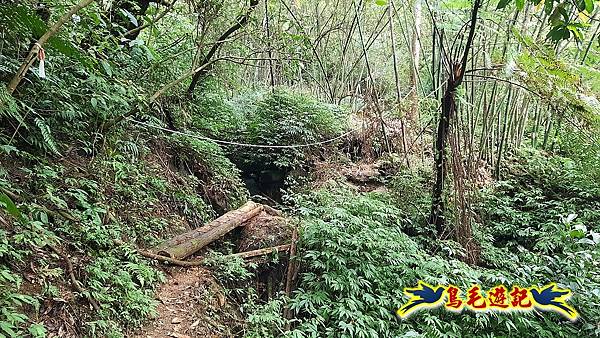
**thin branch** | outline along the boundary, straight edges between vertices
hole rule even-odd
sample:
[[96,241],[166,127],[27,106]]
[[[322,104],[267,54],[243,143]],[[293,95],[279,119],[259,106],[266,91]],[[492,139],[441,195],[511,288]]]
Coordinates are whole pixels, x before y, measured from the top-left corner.
[[128,37],[135,34],[140,32],[142,30],[150,26],[154,25],[165,16],[172,10],[177,0],[173,0],[163,12],[157,16],[154,20],[143,25],[137,27],[126,32],[121,35],[121,37]]

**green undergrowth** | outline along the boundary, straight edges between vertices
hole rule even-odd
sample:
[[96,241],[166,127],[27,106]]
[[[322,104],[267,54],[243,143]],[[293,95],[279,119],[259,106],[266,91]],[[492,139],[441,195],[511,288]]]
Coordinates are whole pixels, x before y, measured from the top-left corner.
[[[237,95],[230,99],[212,81],[207,81],[203,93],[196,101],[197,109],[192,120],[192,128],[218,138],[241,143],[271,145],[286,145],[303,144],[322,141],[340,135],[346,128],[346,114],[336,105],[322,103],[306,94],[280,88],[273,91],[253,91]],[[235,163],[242,167],[257,165],[273,164],[281,168],[288,168],[296,166],[306,159],[309,149],[286,149],[252,148],[233,146],[227,146],[226,151]]]
[[[514,158],[507,166],[506,179],[483,191],[475,208],[482,214],[480,222],[474,225],[475,236],[482,248],[480,265],[471,267],[459,260],[460,245],[452,241],[436,241],[427,230],[415,231],[423,225],[429,202],[427,198],[417,198],[418,190],[427,187],[426,173],[416,169],[400,171],[392,180],[389,193],[358,193],[338,183],[292,197],[303,220],[299,257],[302,268],[297,289],[293,293],[290,303],[296,314],[292,321],[294,329],[285,335],[295,337],[553,337],[597,336],[600,332],[597,322],[600,315],[597,305],[600,301],[600,276],[598,266],[598,190],[573,161],[558,157],[549,157],[538,152],[529,152]],[[432,284],[454,284],[465,290],[474,283],[480,284],[485,290],[497,285],[544,285],[552,281],[574,290],[570,302],[582,316],[573,324],[554,313],[476,313],[465,311],[459,315],[441,309],[418,312],[406,320],[397,319],[394,312],[407,300],[402,288],[415,286],[420,279]],[[253,327],[256,336],[277,336],[283,325],[276,321]],[[277,303],[259,308],[258,319],[273,316]]]
[[[78,336],[122,336],[124,332],[138,327],[155,313],[154,288],[165,278],[152,262],[134,252],[133,247],[151,247],[168,237],[214,219],[218,214],[238,206],[246,200],[247,193],[239,177],[239,172],[216,144],[187,138],[131,133],[127,135],[117,133],[105,143],[103,153],[94,157],[82,156],[74,151],[61,160],[54,160],[9,146],[3,147],[0,156],[0,199],[2,208],[0,233],[0,300],[3,310],[0,316],[0,336],[42,335],[45,329],[41,322],[57,324],[45,314],[49,306],[55,306],[56,299],[68,299],[64,315],[74,316],[79,323],[64,329]],[[50,245],[68,254],[75,268],[74,272],[85,293],[81,293],[72,287],[64,259],[51,250]],[[90,311],[88,300],[91,296],[101,306],[99,311]]]

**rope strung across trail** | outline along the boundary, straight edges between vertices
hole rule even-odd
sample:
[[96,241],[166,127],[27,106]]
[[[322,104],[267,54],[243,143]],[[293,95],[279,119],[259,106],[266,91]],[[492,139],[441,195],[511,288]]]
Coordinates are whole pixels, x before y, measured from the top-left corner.
[[254,148],[296,148],[309,147],[321,145],[330,143],[334,141],[342,138],[356,131],[358,131],[354,129],[349,131],[343,134],[333,138],[322,141],[303,144],[289,145],[275,145],[253,144],[244,143],[229,141],[215,139],[204,136],[186,133],[154,125],[145,122],[134,120],[136,119],[128,118],[127,119],[134,123],[148,127],[168,132],[177,134],[206,141],[210,141],[218,144],[238,146]]

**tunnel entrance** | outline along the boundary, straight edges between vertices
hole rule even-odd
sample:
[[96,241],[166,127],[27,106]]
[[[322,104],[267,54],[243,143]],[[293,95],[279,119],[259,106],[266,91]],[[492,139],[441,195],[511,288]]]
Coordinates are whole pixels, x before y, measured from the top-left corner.
[[251,165],[240,169],[242,169],[242,178],[251,196],[257,195],[263,197],[268,200],[269,204],[277,204],[282,202],[282,190],[285,184],[285,180],[289,172],[290,171],[273,166],[257,166]]

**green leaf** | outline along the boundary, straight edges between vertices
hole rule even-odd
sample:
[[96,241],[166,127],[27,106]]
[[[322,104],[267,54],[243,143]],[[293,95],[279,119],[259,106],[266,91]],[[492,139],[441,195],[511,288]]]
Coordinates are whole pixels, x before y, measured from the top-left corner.
[[568,24],[567,29],[572,32],[575,37],[578,41],[582,41],[583,39],[583,35],[577,26],[573,25],[569,25]]
[[562,26],[556,26],[551,29],[547,35],[550,39],[556,42],[564,39],[568,39],[570,36],[569,30]]
[[500,2],[498,2],[498,6],[496,6],[496,9],[501,9],[507,6],[510,1],[511,0],[500,0]]
[[16,337],[17,335],[17,333],[13,330],[17,328],[13,325],[9,323],[4,321],[0,321],[0,330],[8,334],[9,337]]
[[516,0],[516,6],[519,11],[521,11],[524,7],[524,1],[526,0]]
[[506,7],[510,1],[511,0],[500,0],[496,8],[497,9],[501,9]]
[[574,230],[570,231],[570,237],[573,238],[583,238],[585,235],[583,231],[581,230]]
[[375,3],[380,6],[386,6],[388,3],[388,1],[386,0],[376,0]]
[[46,337],[47,333],[47,332],[43,324],[32,324],[29,328],[28,330],[31,335],[36,338],[39,337]]
[[592,0],[584,0],[585,2],[585,9],[589,14],[593,14],[592,13],[594,9],[594,1]]
[[21,218],[21,213],[20,211],[14,203],[8,196],[3,193],[0,193],[0,203],[4,204],[4,207],[9,214],[17,218]]
[[109,63],[105,60],[101,60],[101,64],[104,70],[108,76],[112,76],[112,68]]

